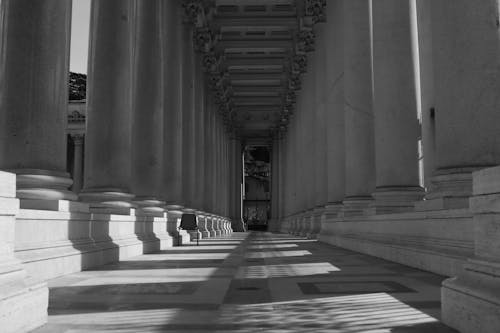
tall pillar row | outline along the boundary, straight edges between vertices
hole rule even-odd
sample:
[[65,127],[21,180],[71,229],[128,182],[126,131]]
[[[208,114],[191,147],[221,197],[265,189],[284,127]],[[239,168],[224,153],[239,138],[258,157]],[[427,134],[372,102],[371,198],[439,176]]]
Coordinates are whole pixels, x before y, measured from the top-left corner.
[[142,213],[163,216],[165,202],[160,200],[162,184],[163,162],[164,100],[162,95],[164,90],[163,69],[163,50],[161,46],[162,34],[160,22],[160,1],[140,0],[135,2],[136,6],[136,20],[134,38],[133,80],[132,95],[132,151],[131,155],[132,167],[132,182],[131,189],[135,196],[133,201],[139,209],[137,213]]
[[183,119],[182,98],[184,83],[182,62],[184,58],[184,47],[172,47],[172,45],[181,45],[183,40],[183,33],[184,25],[182,21],[182,9],[178,1],[167,1],[162,3],[162,12],[166,19],[162,21],[164,25],[163,29],[164,35],[162,46],[166,64],[163,68],[164,86],[163,96],[164,100],[164,104],[163,159],[163,165],[164,171],[162,185],[162,196],[165,202],[169,215],[176,219],[182,214],[182,209],[185,205],[183,195],[183,148]]
[[0,168],[17,174],[17,197],[21,199],[21,208],[32,208],[33,200],[42,201],[76,200],[76,195],[68,189],[73,183],[66,171],[66,112],[68,96],[67,82],[69,65],[71,2],[45,1],[34,3],[27,1],[2,1],[2,37],[0,55],[0,75],[2,82],[0,100]]
[[96,209],[106,209],[110,207],[118,210],[123,209],[125,213],[133,206],[132,201],[134,197],[131,191],[131,165],[132,131],[131,124],[132,110],[131,106],[132,86],[132,29],[133,7],[131,1],[110,0],[112,1],[93,1],[91,11],[89,62],[88,71],[87,105],[84,188],[80,193],[80,199],[89,203]]
[[[469,206],[468,198],[472,193],[472,172],[479,169],[500,164],[499,128],[498,123],[499,91],[500,51],[498,34],[499,24],[499,2],[488,0],[476,5],[462,0],[453,3],[446,1],[427,3],[431,18],[432,43],[431,48],[434,78],[434,107],[432,121],[434,152],[434,171],[426,198],[434,209],[464,208]],[[439,19],[446,14],[447,20]]]
[[196,152],[196,144],[195,140],[196,126],[195,89],[195,55],[193,47],[192,28],[191,22],[185,22],[182,38],[183,57],[182,66],[182,85],[183,89],[182,96],[182,111],[183,115],[182,128],[182,166],[182,181],[183,201],[185,205],[183,211],[187,213],[194,213],[194,200],[196,181],[196,170],[195,166]]
[[418,57],[418,52],[413,42],[416,36],[413,32],[415,27],[414,10],[409,1],[386,0],[372,2],[373,56],[373,105],[374,115],[376,188],[372,195],[375,200],[371,207],[378,213],[388,213],[413,210],[415,201],[420,200],[425,193],[419,183],[418,158],[418,140],[420,133],[417,110],[416,62]]
[[319,58],[321,62],[317,72],[325,72],[318,84],[324,87],[324,116],[320,118],[326,126],[326,136],[325,140],[326,154],[326,203],[327,209],[324,217],[336,216],[341,207],[345,192],[345,152],[345,148],[344,93],[344,77],[345,79],[343,52],[343,5],[345,1],[335,0],[328,3],[327,10],[327,22],[315,25],[320,31],[319,40],[324,46],[318,46]]
[[342,216],[357,215],[362,215],[364,210],[372,201],[371,195],[375,188],[375,164],[374,127],[371,57],[371,9],[369,1],[344,1],[344,22],[343,29],[344,51],[344,100],[345,142],[345,194],[343,199]]

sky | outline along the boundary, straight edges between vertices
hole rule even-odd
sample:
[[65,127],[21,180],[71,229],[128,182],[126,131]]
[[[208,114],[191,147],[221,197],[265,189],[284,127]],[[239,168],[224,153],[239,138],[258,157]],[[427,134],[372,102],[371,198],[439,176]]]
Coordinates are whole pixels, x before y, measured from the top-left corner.
[[73,0],[72,21],[71,51],[70,60],[70,71],[87,74],[87,61],[88,55],[90,12],[90,4],[91,0]]

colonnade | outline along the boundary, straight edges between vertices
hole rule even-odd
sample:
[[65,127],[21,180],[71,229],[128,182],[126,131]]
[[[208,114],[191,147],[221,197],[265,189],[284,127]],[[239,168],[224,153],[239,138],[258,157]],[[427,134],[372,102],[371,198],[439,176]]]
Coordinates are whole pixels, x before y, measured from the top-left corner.
[[177,229],[182,213],[197,214],[198,228],[204,237],[224,235],[243,228],[241,212],[240,188],[232,185],[242,181],[241,140],[216,104],[199,55],[193,45],[193,21],[189,19],[179,1],[141,0],[92,1],[87,89],[87,111],[85,136],[76,137],[75,167],[83,167],[83,185],[78,178],[71,192],[72,179],[66,171],[66,139],[71,18],[72,1],[56,0],[1,0],[0,5],[0,170],[0,220],[2,224],[0,241],[1,267],[0,318],[2,330],[9,332],[26,331],[45,323],[47,314],[48,291],[44,280],[140,254],[159,250],[176,242]]
[[[330,1],[325,8],[327,21],[315,23],[316,49],[308,54],[308,66],[289,126],[278,134],[272,148],[287,162],[280,171],[285,176],[284,185],[278,188],[282,193],[274,204],[285,208],[278,218],[283,221],[294,215],[309,222],[320,207],[327,216],[366,215],[465,207],[472,192],[472,171],[500,163],[499,126],[493,119],[498,119],[498,27],[495,19],[498,15],[497,1],[488,1],[476,5],[446,1],[349,1]],[[419,169],[419,159],[423,153],[423,173]],[[475,14],[471,16],[467,14],[473,7]],[[471,130],[471,126],[477,126],[481,131]]]
[[84,184],[79,196],[68,190],[72,182],[66,171],[66,155],[65,138],[70,35],[71,1],[42,1],[35,5],[28,1],[5,1],[2,12],[4,19],[2,58],[2,130],[0,168],[16,173],[18,177],[17,193],[23,208],[30,208],[29,200],[79,200],[89,203],[92,210],[128,214],[133,207],[141,214],[162,214],[167,210],[174,212],[195,212],[202,216],[215,216],[227,222],[229,217],[239,219],[241,209],[231,197],[240,195],[230,183],[241,177],[241,170],[232,170],[233,179],[229,180],[229,166],[234,167],[240,153],[233,147],[241,144],[230,125],[223,118],[213,100],[203,68],[200,54],[195,52],[193,45],[193,22],[187,19],[180,1],[111,1],[93,1],[91,16],[87,106],[84,161]]
[[[329,0],[326,4],[326,22],[317,22],[313,27],[316,38],[315,50],[308,54],[308,66],[288,127],[277,134],[272,148],[280,154],[273,159],[286,161],[280,171],[278,194],[273,201],[273,218],[278,219],[282,231],[318,239],[445,274],[457,275],[458,279],[446,280],[443,290],[443,312],[445,323],[466,332],[493,332],[498,324],[500,304],[498,297],[485,297],[499,288],[497,251],[489,245],[499,240],[497,231],[491,236],[492,225],[498,226],[498,209],[486,204],[486,196],[498,193],[498,168],[479,170],[500,165],[500,64],[499,3],[494,0],[481,1],[389,0]],[[450,253],[459,253],[460,247],[473,249],[452,265]],[[488,244],[486,253],[477,253]]]

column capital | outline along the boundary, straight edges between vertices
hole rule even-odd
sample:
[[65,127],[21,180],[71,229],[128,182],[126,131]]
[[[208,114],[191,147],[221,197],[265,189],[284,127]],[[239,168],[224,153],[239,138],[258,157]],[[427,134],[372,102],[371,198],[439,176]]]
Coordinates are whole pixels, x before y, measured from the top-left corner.
[[82,145],[84,142],[85,135],[82,133],[71,133],[70,135],[75,145]]

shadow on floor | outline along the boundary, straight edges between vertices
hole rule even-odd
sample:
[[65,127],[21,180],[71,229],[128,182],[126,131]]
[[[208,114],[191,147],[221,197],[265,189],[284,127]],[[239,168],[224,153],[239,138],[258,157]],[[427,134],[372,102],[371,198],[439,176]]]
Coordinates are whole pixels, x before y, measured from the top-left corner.
[[365,332],[455,332],[439,322],[440,310],[440,283],[444,277],[314,241],[269,233],[252,232],[214,239],[203,240],[200,246],[187,246],[138,257],[92,271],[77,273],[51,282],[49,323],[38,332],[83,332],[94,331],[117,332]]

